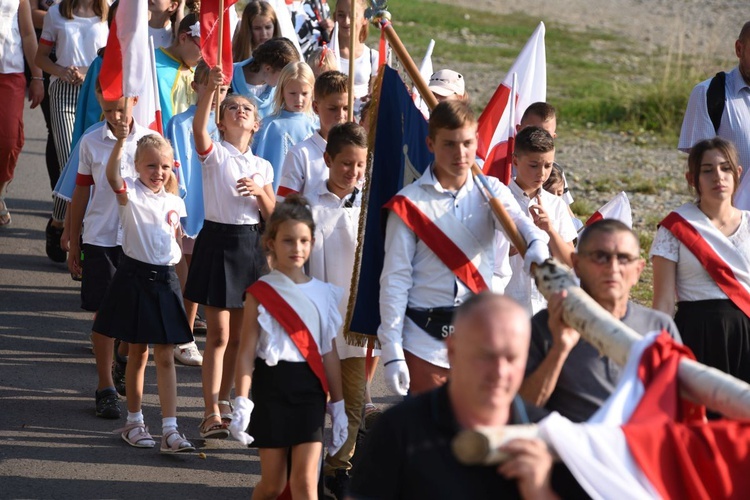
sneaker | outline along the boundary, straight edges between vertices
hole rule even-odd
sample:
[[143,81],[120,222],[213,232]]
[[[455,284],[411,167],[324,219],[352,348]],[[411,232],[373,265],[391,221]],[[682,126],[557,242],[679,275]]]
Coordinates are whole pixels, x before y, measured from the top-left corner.
[[121,411],[119,405],[119,398],[115,389],[110,387],[96,392],[95,394],[96,398],[96,416],[101,418],[112,419],[118,419],[121,415]]
[[339,500],[343,500],[348,494],[349,489],[350,477],[347,470],[341,469],[335,470],[335,475],[331,476],[324,476],[324,498]]
[[205,320],[200,315],[196,315],[193,326],[193,334],[206,334],[207,330],[207,324]]
[[203,358],[195,342],[190,342],[190,343],[177,346],[174,349],[174,356],[176,360],[185,365],[192,366],[202,366]]
[[67,254],[60,246],[60,241],[63,231],[63,227],[55,227],[52,225],[53,219],[50,218],[45,230],[46,240],[46,244],[45,248],[47,256],[54,262],[63,263],[67,261]]

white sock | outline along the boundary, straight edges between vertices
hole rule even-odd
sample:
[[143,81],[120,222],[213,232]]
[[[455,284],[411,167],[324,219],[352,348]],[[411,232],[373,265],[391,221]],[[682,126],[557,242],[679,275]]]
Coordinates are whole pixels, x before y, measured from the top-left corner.
[[137,411],[139,412],[132,412],[128,411],[127,422],[130,423],[143,423],[144,421],[142,410]]

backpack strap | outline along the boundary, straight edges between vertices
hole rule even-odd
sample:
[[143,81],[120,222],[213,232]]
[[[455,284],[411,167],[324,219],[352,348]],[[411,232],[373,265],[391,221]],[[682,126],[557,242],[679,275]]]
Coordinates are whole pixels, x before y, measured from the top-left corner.
[[712,79],[707,90],[706,97],[706,102],[707,110],[715,131],[717,134],[721,123],[721,119],[725,108],[726,92],[725,88],[726,72],[718,72]]

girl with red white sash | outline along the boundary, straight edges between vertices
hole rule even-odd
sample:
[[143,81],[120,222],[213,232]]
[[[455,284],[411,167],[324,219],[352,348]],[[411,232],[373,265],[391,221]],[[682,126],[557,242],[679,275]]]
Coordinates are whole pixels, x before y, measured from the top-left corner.
[[[673,315],[685,344],[691,348],[700,362],[717,368],[750,383],[750,213],[734,207],[733,200],[742,170],[735,147],[729,142],[719,137],[697,143],[690,151],[686,176],[689,185],[697,193],[697,201],[683,205],[666,217],[661,223],[651,249],[654,273],[654,308]],[[675,295],[677,299],[677,310],[675,315]]]
[[[332,416],[333,438],[327,449],[333,455],[346,440],[348,423],[344,408],[339,360],[334,340],[342,322],[338,307],[344,291],[340,288],[307,276],[303,270],[312,249],[315,226],[307,200],[293,193],[274,209],[263,236],[263,246],[268,253],[274,270],[248,288],[235,379],[235,409],[230,427],[233,436],[244,444],[258,446],[261,465],[261,478],[252,497],[275,499],[282,493],[288,481],[293,498],[315,498],[317,485],[325,412]],[[291,450],[291,474],[287,470],[287,458]],[[326,406],[326,397],[330,389],[331,400]],[[252,402],[248,398],[252,389]]]

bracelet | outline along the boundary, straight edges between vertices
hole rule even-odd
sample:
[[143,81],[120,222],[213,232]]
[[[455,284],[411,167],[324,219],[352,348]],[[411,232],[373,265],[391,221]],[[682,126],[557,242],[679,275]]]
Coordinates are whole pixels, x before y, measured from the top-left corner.
[[392,363],[401,361],[405,361],[405,359],[393,359],[383,364],[384,367],[387,366]]
[[42,77],[36,77],[32,76],[31,79],[32,80],[38,80],[42,81],[45,79]]

